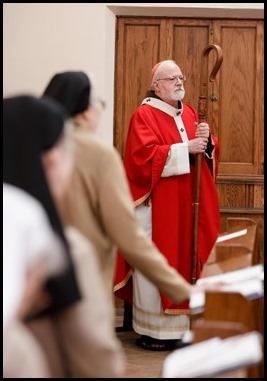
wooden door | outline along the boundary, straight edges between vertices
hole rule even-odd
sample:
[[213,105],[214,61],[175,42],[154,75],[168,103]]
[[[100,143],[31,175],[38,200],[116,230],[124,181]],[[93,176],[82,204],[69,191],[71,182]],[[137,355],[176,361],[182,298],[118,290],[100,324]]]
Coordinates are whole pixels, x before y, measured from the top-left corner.
[[[220,158],[218,179],[216,183],[219,195],[221,218],[221,232],[226,231],[226,221],[228,217],[245,217],[254,218],[258,223],[259,245],[254,263],[263,263],[263,121],[263,21],[259,20],[221,19],[140,18],[133,17],[117,17],[117,24],[114,125],[114,144],[123,158],[125,141],[131,116],[136,107],[140,104],[150,86],[151,80],[151,70],[155,63],[165,59],[175,59],[188,79],[185,84],[186,95],[184,100],[193,105],[197,110],[200,85],[201,53],[208,44],[216,44],[222,47],[223,55],[223,62],[214,82],[209,84],[207,108],[207,118],[214,134],[218,136],[220,143]],[[214,63],[215,55],[212,51],[209,55],[207,71],[210,73]]]

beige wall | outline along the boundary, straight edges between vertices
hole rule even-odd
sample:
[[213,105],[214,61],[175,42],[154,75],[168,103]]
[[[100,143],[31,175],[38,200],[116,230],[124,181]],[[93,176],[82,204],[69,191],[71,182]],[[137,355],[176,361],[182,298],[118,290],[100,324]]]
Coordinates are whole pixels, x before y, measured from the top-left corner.
[[3,95],[6,96],[24,92],[40,95],[52,75],[56,72],[67,70],[81,70],[92,73],[95,79],[99,95],[107,101],[107,107],[98,134],[110,145],[113,140],[113,105],[114,83],[114,63],[115,29],[116,15],[128,15],[198,17],[236,17],[263,18],[264,3],[205,3],[200,5],[196,3],[159,4],[152,7],[147,3],[90,3],[67,3],[63,4],[55,3],[3,3]]

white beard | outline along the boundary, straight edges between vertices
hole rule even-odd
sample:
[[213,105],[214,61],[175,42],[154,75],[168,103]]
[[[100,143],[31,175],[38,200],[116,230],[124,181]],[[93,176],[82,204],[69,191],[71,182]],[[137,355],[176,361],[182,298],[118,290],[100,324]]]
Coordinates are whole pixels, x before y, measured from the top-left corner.
[[185,94],[185,90],[183,89],[181,89],[176,92],[177,96],[177,101],[180,101],[184,98]]

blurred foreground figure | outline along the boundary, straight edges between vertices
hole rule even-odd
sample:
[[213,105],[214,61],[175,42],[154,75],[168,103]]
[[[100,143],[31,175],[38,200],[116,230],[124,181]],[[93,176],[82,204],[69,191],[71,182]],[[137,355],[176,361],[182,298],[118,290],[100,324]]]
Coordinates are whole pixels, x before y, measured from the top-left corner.
[[79,232],[72,228],[64,229],[55,203],[59,201],[64,194],[68,186],[74,163],[74,150],[67,113],[59,103],[45,97],[41,99],[26,95],[4,99],[3,103],[4,115],[4,181],[21,188],[39,201],[46,212],[51,226],[61,243],[66,263],[64,269],[61,273],[49,277],[45,291],[49,301],[45,308],[36,309],[26,317],[27,326],[39,341],[46,355],[52,377],[64,378],[119,377],[123,374],[125,364],[120,343],[115,337],[111,319],[113,310],[109,306],[107,295],[92,244]]
[[47,378],[51,376],[45,356],[39,344],[24,326],[23,321],[27,315],[31,314],[35,311],[45,307],[50,302],[43,294],[44,284],[48,276],[55,274],[62,270],[65,264],[63,253],[63,249],[50,226],[48,219],[40,203],[30,195],[18,188],[7,184],[3,184],[3,374],[5,378]]

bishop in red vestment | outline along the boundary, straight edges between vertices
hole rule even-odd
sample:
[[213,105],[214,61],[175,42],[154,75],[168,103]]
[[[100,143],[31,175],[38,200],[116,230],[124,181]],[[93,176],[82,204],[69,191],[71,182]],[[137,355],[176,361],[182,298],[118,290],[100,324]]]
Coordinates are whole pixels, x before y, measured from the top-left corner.
[[[173,267],[190,283],[191,278],[193,243],[193,212],[195,177],[195,153],[202,153],[200,186],[199,191],[198,250],[197,267],[198,278],[204,265],[219,234],[220,220],[218,198],[215,182],[218,169],[218,139],[208,132],[209,127],[207,123],[201,124],[198,130],[198,116],[196,110],[188,104],[182,102],[184,92],[182,75],[179,67],[171,60],[161,62],[153,74],[152,89],[139,107],[135,111],[131,119],[126,144],[124,163],[131,191],[136,207],[151,207],[151,238]],[[119,254],[118,259],[115,283],[123,286],[117,290],[117,295],[126,300],[131,301],[131,275],[132,270]],[[188,301],[175,306],[165,295],[159,294],[164,314],[188,314]]]

